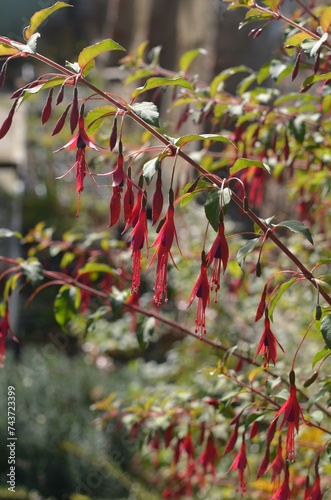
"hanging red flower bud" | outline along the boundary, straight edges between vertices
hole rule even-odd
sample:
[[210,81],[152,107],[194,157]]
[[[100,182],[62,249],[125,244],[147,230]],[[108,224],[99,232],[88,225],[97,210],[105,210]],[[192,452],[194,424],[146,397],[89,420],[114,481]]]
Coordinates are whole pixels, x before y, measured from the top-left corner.
[[56,103],[56,105],[60,105],[58,104],[62,103],[64,96],[64,92],[65,84],[64,82],[61,86],[57,96]]
[[52,133],[52,137],[53,136],[57,134],[61,131],[65,123],[71,104],[69,104],[56,123]]
[[43,108],[41,116],[41,120],[42,124],[45,124],[49,119],[51,115],[52,109],[52,100],[54,88],[51,88],[48,95],[47,99]]
[[112,129],[109,142],[110,151],[112,151],[114,148],[116,144],[117,140],[117,117],[115,116],[113,123]]
[[154,225],[158,220],[162,211],[163,205],[162,179],[161,176],[161,168],[159,168],[156,183],[156,189],[153,195],[152,202],[152,225]]
[[0,87],[1,89],[4,83],[6,74],[7,66],[7,59],[3,64],[0,73]]
[[113,188],[113,192],[112,196],[110,200],[110,220],[108,226],[108,227],[112,227],[114,225],[118,222],[120,216],[121,202],[121,198],[122,188],[117,186]]
[[78,90],[76,85],[74,88],[74,93],[73,100],[71,106],[70,121],[70,125],[71,133],[73,133],[78,123],[79,116],[78,101]]
[[16,99],[7,117],[2,124],[0,128],[0,140],[7,134],[11,126],[13,117],[15,111],[16,103],[17,105],[17,101]]

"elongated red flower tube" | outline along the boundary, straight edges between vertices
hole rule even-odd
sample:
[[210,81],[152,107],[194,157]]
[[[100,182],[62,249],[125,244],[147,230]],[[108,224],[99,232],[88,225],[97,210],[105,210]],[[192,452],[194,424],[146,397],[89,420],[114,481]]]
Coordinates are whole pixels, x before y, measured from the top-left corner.
[[200,273],[194,285],[191,295],[189,299],[188,306],[191,305],[195,297],[198,297],[198,307],[197,311],[195,332],[197,333],[200,332],[200,339],[202,338],[202,334],[206,334],[206,320],[205,315],[207,306],[209,306],[210,300],[210,290],[209,281],[207,275],[207,267],[205,258],[202,255],[202,261],[200,269]]
[[169,255],[177,268],[172,255],[171,250],[174,238],[175,238],[178,246],[179,247],[177,235],[174,220],[174,215],[173,192],[170,188],[169,195],[169,204],[165,220],[160,230],[156,239],[152,245],[152,247],[156,247],[156,250],[148,267],[152,265],[153,261],[157,258],[157,263],[156,278],[154,288],[154,301],[159,306],[164,298],[167,302],[167,272]]
[[227,267],[229,256],[229,250],[227,240],[224,233],[224,224],[222,220],[219,225],[218,232],[217,236],[207,254],[206,259],[208,267],[212,265],[211,288],[212,290],[215,286],[215,297],[214,301],[217,302],[217,294],[220,287],[220,280],[221,270],[223,267],[223,274]]
[[285,352],[283,348],[271,330],[270,324],[270,320],[268,316],[268,310],[266,307],[265,311],[265,315],[264,330],[260,340],[255,354],[254,361],[261,352],[264,361],[263,366],[268,367],[271,360],[275,365],[277,358],[277,345],[284,352]]

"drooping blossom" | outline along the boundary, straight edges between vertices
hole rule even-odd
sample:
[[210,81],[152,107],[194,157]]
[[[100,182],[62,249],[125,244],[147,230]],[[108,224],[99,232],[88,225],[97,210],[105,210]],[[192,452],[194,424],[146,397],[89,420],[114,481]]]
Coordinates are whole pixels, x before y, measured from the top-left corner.
[[263,168],[256,166],[252,166],[244,170],[241,179],[244,184],[247,194],[247,198],[249,206],[257,208],[261,207],[263,200],[266,178],[266,173]]
[[298,433],[300,420],[304,418],[297,398],[295,380],[295,375],[292,370],[290,373],[290,393],[288,398],[286,401],[277,412],[275,418],[277,418],[283,414],[283,419],[278,427],[280,431],[287,423],[286,451],[286,460],[289,462],[295,462],[295,450],[294,437],[295,429]]
[[162,170],[159,167],[156,183],[156,187],[152,200],[152,225],[154,225],[158,220],[162,211],[163,205],[162,179],[161,174]]
[[147,248],[148,242],[147,222],[146,209],[146,196],[142,200],[141,208],[137,222],[134,227],[130,235],[132,237],[130,246],[132,249],[133,267],[132,280],[131,293],[138,293],[140,282],[141,260],[141,252],[145,242]]
[[7,305],[5,305],[4,313],[0,322],[0,367],[3,367],[6,353],[6,344],[8,336],[9,333],[13,341],[19,342],[18,341],[13,332],[9,323],[9,310]]
[[289,470],[287,466],[285,469],[285,475],[283,483],[280,486],[275,493],[271,498],[271,500],[289,500],[291,495],[291,493],[289,483]]
[[271,360],[275,365],[277,358],[277,344],[283,352],[285,352],[283,348],[271,330],[270,325],[270,320],[268,316],[268,310],[266,307],[265,314],[264,330],[257,348],[254,359],[255,360],[261,351],[262,356],[264,360],[263,366],[268,367]]
[[169,195],[169,204],[165,220],[160,230],[156,239],[152,245],[152,247],[156,247],[156,250],[148,267],[149,267],[157,257],[157,263],[156,276],[154,288],[154,301],[159,306],[164,298],[167,302],[167,280],[168,260],[170,256],[175,266],[176,266],[171,251],[174,238],[175,238],[178,246],[179,247],[177,235],[174,220],[174,215],[173,192],[170,188]]
[[209,467],[211,473],[213,477],[215,477],[216,469],[216,461],[219,457],[219,451],[215,445],[214,438],[211,433],[208,438],[206,446],[199,458],[199,462],[202,466],[205,474],[206,474]]
[[270,458],[270,448],[268,443],[263,459],[259,466],[257,473],[257,479],[264,475],[268,467]]
[[229,470],[234,470],[232,471],[238,470],[238,476],[239,484],[237,488],[236,487],[236,491],[238,491],[240,487],[242,493],[246,492],[246,481],[244,475],[245,470],[247,466],[246,449],[245,439],[243,435],[243,438],[240,450],[236,456]]
[[217,294],[220,287],[220,280],[221,268],[223,268],[223,274],[227,267],[229,256],[229,250],[227,240],[224,233],[224,224],[222,220],[219,225],[218,229],[218,233],[206,257],[208,267],[212,265],[211,285],[211,289],[215,288],[215,302],[217,302]]
[[314,483],[312,489],[311,496],[311,500],[322,500],[322,494],[320,484],[320,477],[318,471],[316,467],[316,473]]
[[210,300],[210,290],[209,281],[207,275],[207,265],[206,260],[204,256],[202,256],[202,260],[200,268],[200,273],[193,287],[192,292],[189,299],[188,308],[192,303],[195,297],[199,298],[198,299],[198,306],[197,311],[195,333],[200,333],[200,339],[202,338],[202,334],[206,334],[206,307],[209,306]]
[[96,145],[88,135],[85,129],[83,113],[84,107],[82,106],[80,115],[78,123],[78,131],[67,144],[66,144],[54,152],[58,152],[64,149],[72,150],[77,148],[76,155],[76,160],[73,166],[63,175],[56,179],[61,179],[69,173],[75,168],[76,175],[76,191],[78,194],[78,204],[76,216],[78,217],[79,213],[80,203],[80,194],[84,189],[84,180],[86,173],[90,173],[86,162],[85,155],[85,151],[86,147],[88,147],[96,150],[98,149]]
[[268,469],[268,471],[272,470],[272,476],[271,481],[273,482],[277,480],[280,476],[282,472],[286,468],[285,463],[283,456],[283,451],[281,442],[281,438],[280,437],[279,442],[277,448],[276,455],[274,459],[271,463]]
[[231,434],[225,448],[224,453],[225,454],[226,454],[233,450],[234,447],[237,441],[238,437],[239,420],[237,420],[234,429]]

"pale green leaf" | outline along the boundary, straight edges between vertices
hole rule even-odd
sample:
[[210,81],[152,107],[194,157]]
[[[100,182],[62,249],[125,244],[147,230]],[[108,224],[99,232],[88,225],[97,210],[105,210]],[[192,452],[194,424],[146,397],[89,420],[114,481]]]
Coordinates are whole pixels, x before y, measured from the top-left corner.
[[273,313],[277,304],[281,297],[284,293],[291,285],[297,281],[297,278],[291,278],[291,279],[283,283],[278,287],[277,292],[272,298],[270,302],[269,309],[269,317],[273,322]]
[[126,51],[123,47],[116,42],[111,39],[107,39],[87,47],[83,49],[80,53],[78,57],[78,65],[83,71],[89,63],[93,60],[99,55],[106,52],[114,50],[119,50]]
[[139,87],[132,92],[132,97],[134,98],[143,93],[149,90],[156,88],[167,86],[180,86],[186,88],[190,90],[194,90],[192,86],[189,82],[182,78],[177,77],[173,78],[153,77],[146,82],[144,86]]
[[244,267],[245,260],[248,254],[252,252],[257,244],[259,242],[260,238],[255,238],[248,240],[244,245],[244,246],[239,249],[237,253],[237,259],[239,266],[243,271]]
[[189,51],[184,53],[181,57],[179,61],[179,67],[181,71],[186,72],[194,60],[201,54],[206,55],[207,51],[206,50],[202,48],[197,48],[199,49],[193,49]]
[[179,138],[175,140],[175,145],[179,147],[190,142],[202,140],[207,141],[223,142],[227,144],[229,144],[235,147],[235,146],[232,141],[225,137],[221,135],[217,134],[189,134],[191,135],[186,135]]
[[326,344],[323,349],[317,353],[316,354],[313,359],[312,364],[312,368],[320,361],[324,359],[326,356],[330,355],[331,351],[330,346],[329,348]]
[[138,103],[134,103],[131,107],[132,110],[141,118],[147,123],[158,128],[159,126],[159,112],[157,106],[152,102],[142,101],[144,102]]
[[146,162],[143,167],[143,176],[147,184],[150,184],[151,181],[158,169],[160,164],[160,161],[158,157],[156,157]]
[[72,5],[64,2],[58,1],[52,6],[41,10],[37,12],[31,17],[29,26],[24,29],[24,36],[25,40],[29,40],[32,35],[36,32],[39,27],[51,14],[60,9],[66,7],[72,7]]
[[235,162],[231,168],[231,175],[232,175],[243,169],[252,167],[256,167],[261,168],[267,172],[269,174],[271,173],[270,168],[268,165],[258,160],[254,160],[243,158],[238,158]]

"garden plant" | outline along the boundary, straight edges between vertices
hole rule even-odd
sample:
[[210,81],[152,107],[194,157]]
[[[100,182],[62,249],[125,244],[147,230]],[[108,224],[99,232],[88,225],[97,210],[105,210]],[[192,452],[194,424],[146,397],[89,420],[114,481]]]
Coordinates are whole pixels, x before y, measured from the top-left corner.
[[[125,87],[108,88],[96,78],[98,57],[110,51],[125,51],[115,40],[105,39],[81,50],[76,61],[61,64],[37,52],[42,23],[57,10],[72,7],[63,1],[35,13],[24,31],[24,42],[0,36],[1,86],[5,81],[7,68],[15,58],[34,61],[39,75],[12,94],[10,112],[0,127],[1,140],[15,124],[16,111],[43,95],[41,122],[51,139],[58,173],[55,182],[71,189],[75,204],[73,227],[86,205],[90,207],[98,197],[109,197],[109,213],[104,213],[102,224],[55,238],[51,229],[40,223],[25,236],[2,227],[0,236],[18,238],[27,250],[26,259],[3,256],[0,355],[4,365],[7,338],[17,339],[11,326],[11,298],[19,289],[27,299],[27,308],[51,287],[55,290],[54,313],[58,324],[67,335],[77,334],[82,345],[95,346],[97,354],[109,354],[109,346],[130,338],[127,348],[141,356],[158,349],[159,363],[140,362],[145,379],[127,394],[114,394],[95,404],[93,416],[104,428],[111,421],[127,431],[134,450],[131,467],[136,479],[148,483],[155,498],[214,498],[319,499],[331,496],[331,412],[330,408],[331,298],[330,252],[331,186],[331,7],[325,2],[294,0],[229,0],[228,9],[242,8],[241,28],[259,45],[272,23],[281,23],[282,41],[273,59],[256,71],[242,65],[224,70],[207,83],[190,70],[196,58],[205,56],[203,49],[194,48],[181,56],[176,73],[159,65],[159,50],[142,43],[132,54],[124,53],[119,66],[128,73]],[[234,77],[237,83],[235,93],[227,90]],[[166,105],[171,111],[167,116],[158,110]]]

